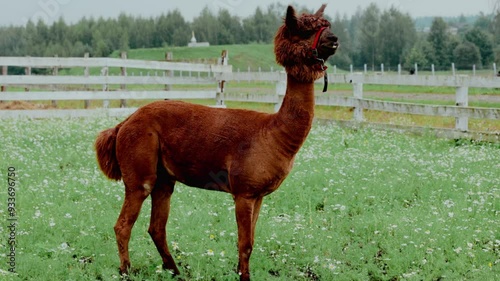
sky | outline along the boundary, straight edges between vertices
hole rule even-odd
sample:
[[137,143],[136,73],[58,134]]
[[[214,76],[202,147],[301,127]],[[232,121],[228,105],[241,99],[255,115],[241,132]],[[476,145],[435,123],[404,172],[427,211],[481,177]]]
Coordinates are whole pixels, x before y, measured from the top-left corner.
[[319,8],[321,4],[328,3],[326,13],[332,17],[337,13],[350,16],[359,8],[365,8],[370,2],[374,2],[383,10],[393,6],[404,12],[408,12],[412,17],[429,16],[446,16],[473,15],[483,12],[488,15],[495,9],[500,0],[374,0],[370,1],[362,0],[318,0],[296,1],[240,0],[17,0],[13,1],[3,0],[0,10],[0,25],[23,25],[30,19],[37,21],[40,17],[50,24],[62,16],[68,23],[73,23],[84,17],[116,17],[122,12],[136,16],[155,16],[170,10],[178,9],[186,20],[190,21],[197,16],[204,7],[209,7],[215,14],[220,8],[225,8],[230,12],[244,18],[254,13],[255,9],[259,6],[265,10],[270,3],[279,2],[287,5],[294,2],[312,9]]

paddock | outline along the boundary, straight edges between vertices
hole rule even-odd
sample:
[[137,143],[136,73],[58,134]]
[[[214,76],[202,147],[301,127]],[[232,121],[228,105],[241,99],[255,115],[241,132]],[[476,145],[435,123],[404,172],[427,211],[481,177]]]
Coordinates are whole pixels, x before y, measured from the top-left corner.
[[[285,75],[284,71],[262,72],[246,72],[234,71],[229,63],[230,59],[228,51],[223,51],[216,64],[188,63],[171,62],[172,53],[165,53],[165,61],[128,60],[126,53],[122,53],[121,58],[64,58],[0,57],[2,68],[0,101],[4,102],[17,100],[32,101],[51,100],[54,105],[61,100],[85,101],[86,108],[90,100],[102,101],[100,108],[87,109],[19,110],[0,110],[0,118],[64,118],[94,116],[109,116],[124,117],[135,111],[137,107],[127,107],[127,100],[179,99],[186,100],[213,100],[212,106],[225,106],[225,102],[260,103],[274,104],[275,111],[279,108],[286,88]],[[495,76],[439,75],[413,75],[381,73],[370,74],[366,72],[340,74],[328,73],[329,84],[351,85],[352,92],[351,96],[339,95],[334,92],[316,95],[316,106],[352,108],[353,113],[350,122],[341,122],[352,127],[366,124],[380,127],[402,129],[384,121],[375,123],[365,122],[363,112],[370,111],[427,116],[450,117],[455,118],[455,128],[436,128],[431,125],[418,128],[414,126],[405,126],[408,131],[419,132],[432,130],[437,136],[449,138],[465,138],[492,141],[499,141],[499,131],[479,131],[469,128],[470,120],[490,120],[496,123],[500,118],[500,109],[493,107],[469,107],[469,89],[479,88],[489,90],[500,88],[500,79]],[[364,93],[364,85],[397,85],[439,87],[452,87],[456,89],[452,105],[424,104],[365,98]],[[275,93],[227,93],[224,86],[231,83],[235,84],[243,81],[262,83],[270,83],[275,85]],[[8,75],[8,68],[13,66],[25,68],[25,75]],[[74,68],[83,70],[80,74],[60,75],[60,69]],[[51,75],[34,75],[31,70],[36,68],[50,70]],[[110,108],[110,100],[120,100],[120,108]],[[188,90],[171,90],[174,85],[186,85]],[[500,102],[496,94],[490,97],[496,103]],[[317,81],[318,87],[323,81]]]
[[[464,118],[498,118],[498,109],[490,108],[475,109],[466,106],[414,105],[366,100],[359,96],[363,84],[379,81],[386,83],[389,78],[331,74],[330,82],[353,84],[353,97],[318,98],[317,103],[353,107],[353,119],[346,126],[331,122],[316,121],[290,175],[279,189],[267,198],[262,207],[252,259],[253,275],[256,280],[360,280],[465,279],[492,280],[500,274],[500,239],[498,235],[500,191],[500,146],[494,142],[477,142],[466,137],[472,134],[487,135],[457,128],[448,130],[457,140],[437,137],[431,129],[420,131],[420,136],[406,134],[408,128],[383,129],[357,121],[362,108],[408,110],[418,114],[436,113],[455,117],[459,125]],[[0,215],[5,223],[0,229],[1,237],[13,237],[15,244],[15,263],[19,278],[43,280],[107,280],[118,279],[116,246],[112,227],[120,210],[123,199],[123,184],[108,181],[97,168],[93,143],[98,132],[113,126],[136,108],[106,108],[101,109],[13,111],[2,110],[0,131],[3,141],[0,157],[4,173],[4,187],[0,192],[15,201],[17,213],[12,219],[5,200]],[[237,258],[233,200],[227,195],[178,185],[173,196],[169,223],[169,246],[186,280],[233,280]],[[137,270],[130,275],[131,280],[169,279],[170,273],[161,270],[161,261],[147,233],[151,202],[147,199],[131,238],[131,257]],[[7,91],[0,94],[2,101],[12,100],[12,95],[21,95],[23,100],[64,100],[69,98],[58,91],[8,91],[9,87],[61,83],[76,84],[67,77],[32,77],[14,78],[0,75],[0,84],[6,85]],[[164,68],[159,68],[159,78],[151,79],[163,87],[175,79],[208,79],[215,87],[209,93],[213,106],[224,106],[224,101],[231,100],[220,81],[232,81],[222,62],[219,69],[199,78],[196,72],[163,79]],[[159,91],[158,96],[126,89],[119,95],[110,87],[95,91],[77,91],[71,95],[79,101],[87,99],[179,98],[186,99],[189,92]],[[457,87],[458,97],[469,87],[498,87],[494,78],[430,78],[400,77],[399,83],[419,83],[423,80]],[[127,83],[123,77],[109,77],[78,78],[83,85],[95,84],[100,88],[106,85]],[[259,97],[280,106],[281,73],[271,74],[238,74],[262,76],[276,84],[277,95]],[[15,169],[15,193],[8,192],[8,174]],[[13,236],[6,223],[14,218],[17,226]],[[0,274],[8,276],[9,265],[5,263]],[[0,246],[6,257],[11,253],[6,246]],[[237,99],[257,99],[258,97],[241,95]],[[34,58],[25,58],[33,68]]]
[[[372,278],[387,279],[473,279],[490,280],[499,274],[498,255],[499,244],[498,231],[500,149],[499,145],[457,143],[431,136],[417,137],[395,132],[364,128],[355,130],[331,124],[315,123],[303,150],[299,153],[293,171],[278,191],[265,200],[256,235],[258,239],[252,259],[255,279],[264,280],[347,280]],[[104,179],[97,167],[92,146],[97,132],[116,123],[116,118],[89,118],[64,119],[3,119],[0,133],[3,139],[1,154],[3,168],[14,167],[17,173],[16,202],[18,207],[16,260],[19,277],[40,280],[68,279],[89,280],[118,278],[113,226],[123,200],[123,185]],[[232,279],[237,257],[233,202],[229,195],[195,189],[179,185],[173,195],[169,234],[170,246],[187,280]],[[160,270],[161,262],[147,233],[151,201],[147,199],[133,233],[131,256],[138,271],[132,275],[132,280],[167,278],[169,274]],[[5,200],[1,215],[5,223],[8,217]],[[6,237],[8,230],[4,225],[0,230],[2,237]],[[6,195],[6,186],[1,193]]]

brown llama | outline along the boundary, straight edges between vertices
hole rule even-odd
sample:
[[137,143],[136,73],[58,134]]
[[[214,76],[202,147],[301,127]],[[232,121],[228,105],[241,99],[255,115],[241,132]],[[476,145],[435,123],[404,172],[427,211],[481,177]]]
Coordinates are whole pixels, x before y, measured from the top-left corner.
[[281,108],[276,114],[269,114],[246,110],[214,108],[175,101],[157,101],[142,107],[114,128],[108,129],[100,133],[95,144],[99,166],[106,176],[115,180],[123,179],[125,187],[125,197],[122,209],[114,227],[120,260],[120,273],[126,273],[130,266],[128,246],[132,228],[138,216],[144,200],[151,194],[152,204],[150,224],[148,231],[162,258],[164,268],[177,275],[179,271],[169,251],[166,240],[166,224],[169,216],[170,200],[176,181],[195,187],[230,193],[234,199],[238,234],[239,269],[240,280],[250,280],[249,259],[253,249],[255,228],[263,198],[277,189],[291,170],[296,154],[304,142],[310,130],[314,113],[314,81],[322,77],[325,69],[324,61],[336,52],[338,46],[337,38],[330,30],[330,24],[323,16],[325,4],[316,13],[297,16],[293,7],[288,7],[285,20],[275,36],[275,52],[277,62],[285,67],[287,74],[287,89]]

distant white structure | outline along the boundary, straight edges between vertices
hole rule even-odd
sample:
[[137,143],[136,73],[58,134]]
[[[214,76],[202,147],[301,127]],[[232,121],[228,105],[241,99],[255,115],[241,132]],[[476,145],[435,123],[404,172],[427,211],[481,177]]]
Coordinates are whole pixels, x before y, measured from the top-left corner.
[[206,47],[210,46],[209,42],[197,42],[196,37],[195,39],[194,31],[192,31],[192,37],[190,41],[190,43],[188,43],[188,47]]

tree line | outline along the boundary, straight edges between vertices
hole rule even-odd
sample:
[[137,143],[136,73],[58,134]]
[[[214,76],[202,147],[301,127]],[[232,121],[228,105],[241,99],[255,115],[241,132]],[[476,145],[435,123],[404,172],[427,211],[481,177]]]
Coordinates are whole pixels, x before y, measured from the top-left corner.
[[[191,38],[191,31],[195,32],[198,41],[207,41],[214,45],[260,43],[272,43],[277,28],[281,25],[286,7],[280,4],[271,4],[265,9],[257,8],[253,14],[245,18],[231,15],[229,11],[222,9],[214,14],[207,6],[191,22],[186,21],[179,10],[173,10],[156,17],[139,17],[122,14],[115,18],[84,18],[73,24],[67,24],[62,17],[50,25],[40,20],[37,23],[30,21],[24,26],[8,26],[0,27],[0,56],[42,56],[79,57],[87,53],[94,57],[108,57],[114,50],[122,50],[171,46],[185,46]],[[420,69],[427,69],[434,63],[436,70],[449,68],[452,62],[459,68],[470,68],[475,64],[477,69],[490,67],[492,63],[500,61],[500,11],[492,15],[479,14],[472,23],[464,15],[452,21],[446,21],[442,18],[434,18],[429,30],[417,30],[414,19],[394,7],[383,10],[373,3],[363,9],[359,8],[353,16],[336,14],[331,20],[333,32],[339,37],[342,46],[336,56],[330,57],[330,63],[347,70],[350,65],[361,66],[366,64],[372,69],[378,69],[382,63],[388,69],[394,69],[400,63],[408,70],[416,63]],[[301,7],[301,12],[313,12]]]

